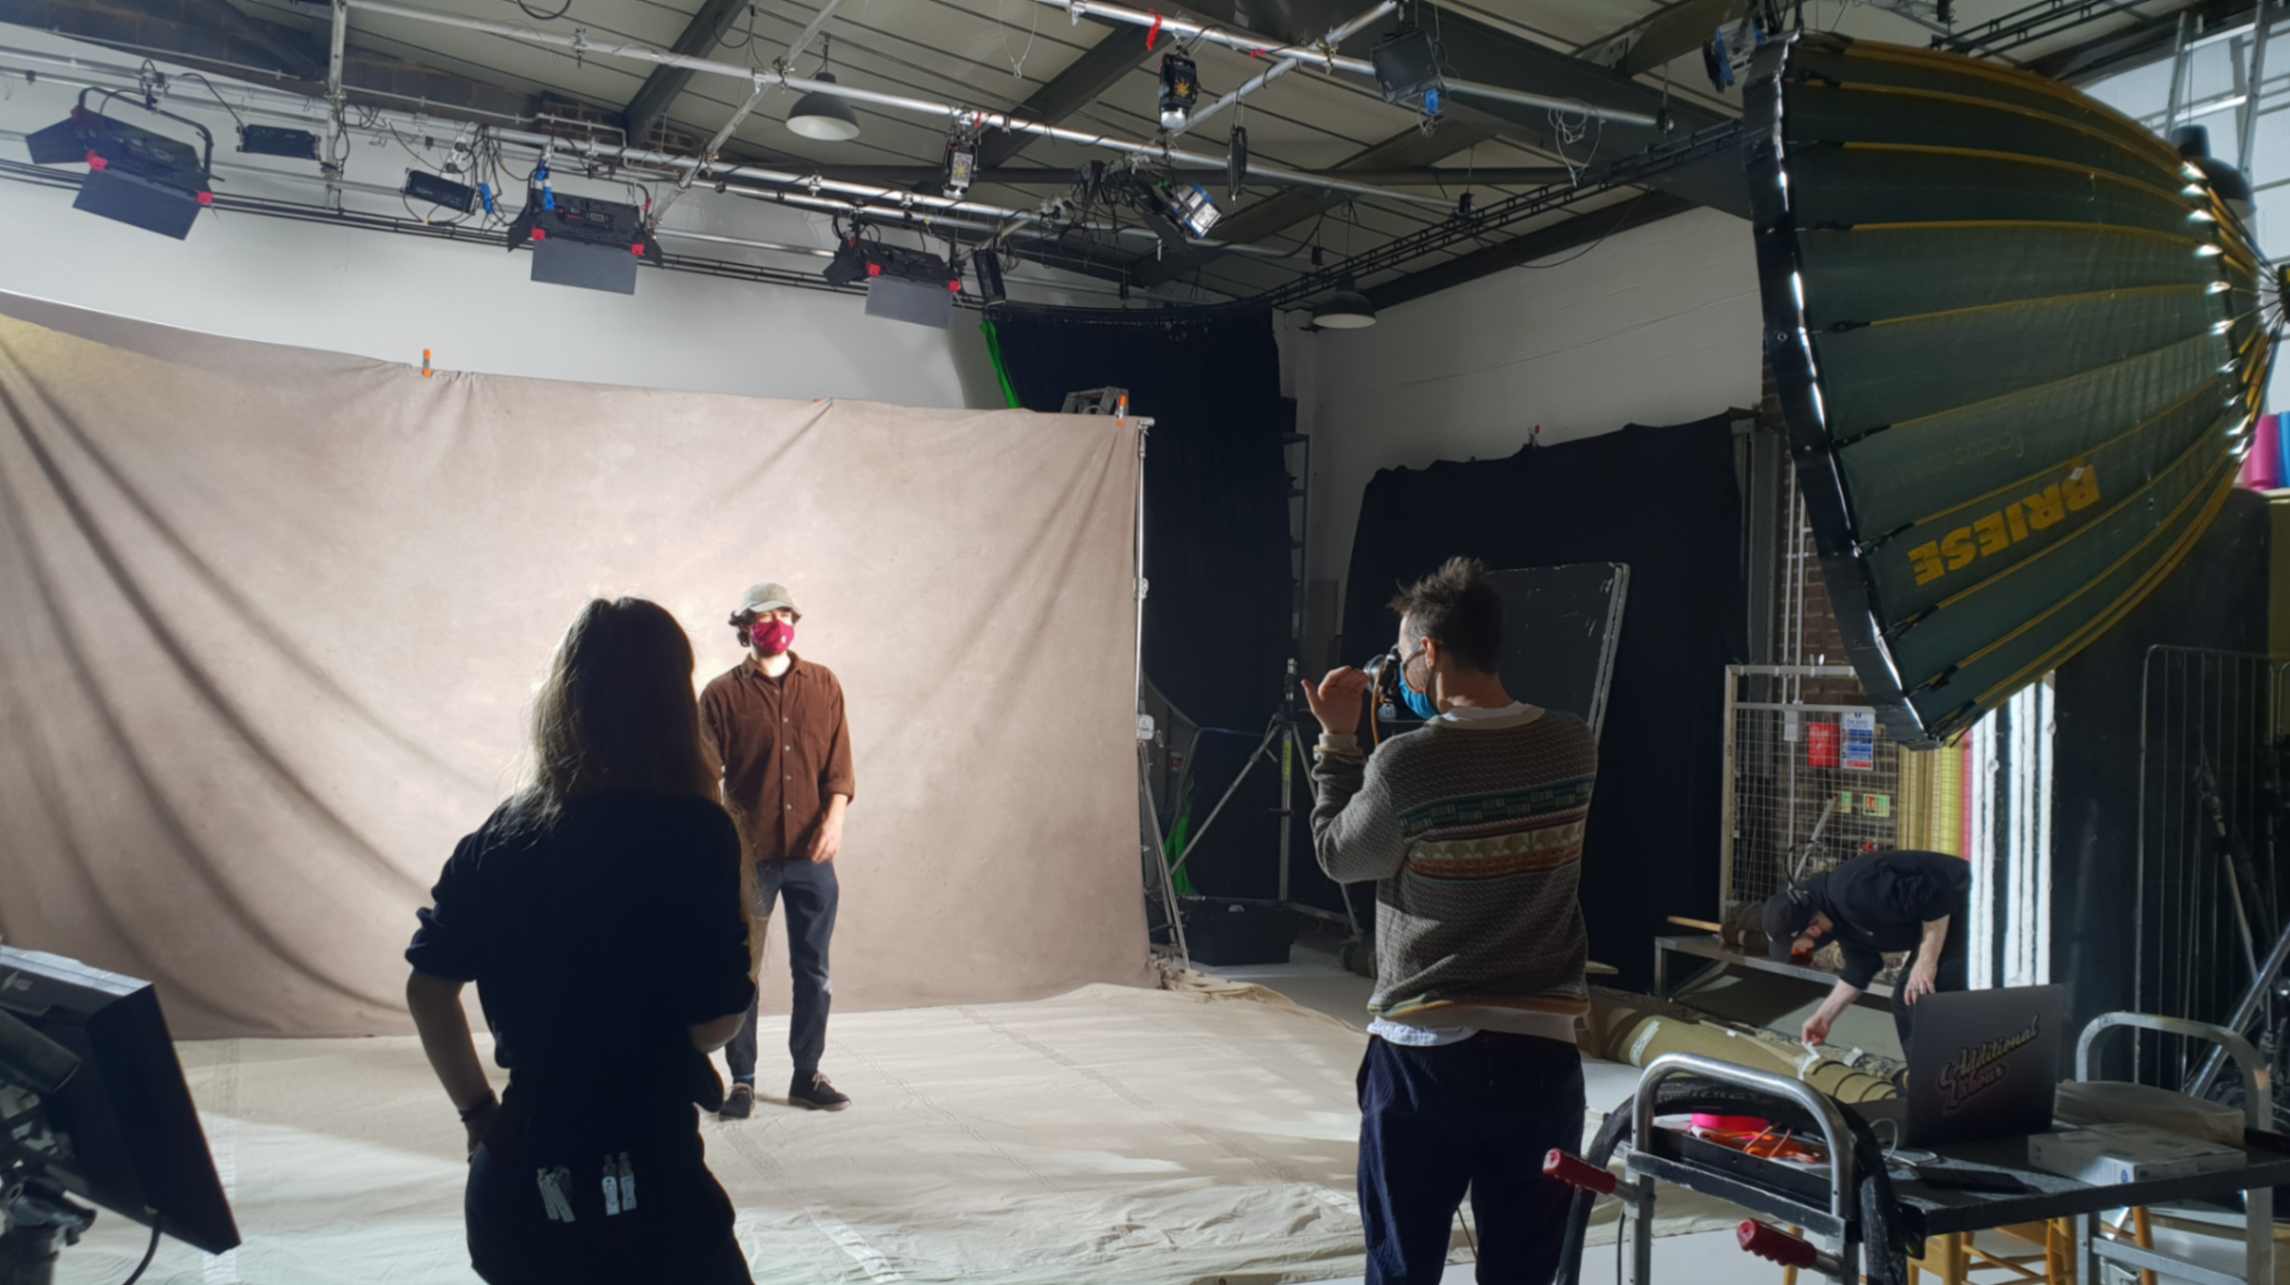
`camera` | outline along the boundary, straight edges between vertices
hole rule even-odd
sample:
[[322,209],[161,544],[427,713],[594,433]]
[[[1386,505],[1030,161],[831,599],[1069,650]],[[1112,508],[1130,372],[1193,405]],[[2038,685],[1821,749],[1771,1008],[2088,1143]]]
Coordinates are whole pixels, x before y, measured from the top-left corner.
[[1401,670],[1405,667],[1397,643],[1361,666],[1369,680],[1369,698],[1377,717],[1382,720],[1397,720],[1403,708],[1399,687]]

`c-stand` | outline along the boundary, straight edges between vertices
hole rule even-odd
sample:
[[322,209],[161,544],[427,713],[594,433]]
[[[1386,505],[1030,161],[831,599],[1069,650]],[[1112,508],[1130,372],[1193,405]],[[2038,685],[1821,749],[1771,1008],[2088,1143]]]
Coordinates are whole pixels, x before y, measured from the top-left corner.
[[[1316,918],[1344,922],[1357,938],[1359,931],[1348,897],[1342,899],[1346,910],[1341,918],[1319,907],[1299,904],[1291,899],[1291,859],[1297,771],[1300,765],[1309,762],[1309,751],[1302,734],[1297,708],[1300,679],[1296,661],[1288,661],[1281,702],[1267,722],[1262,738],[1230,785],[1198,829],[1194,831],[1177,860],[1168,867],[1171,877],[1182,868],[1227,806],[1260,762],[1277,762],[1281,774],[1282,798],[1276,813],[1280,821],[1276,900],[1290,910]],[[1272,751],[1276,743],[1280,747],[1277,757]]]

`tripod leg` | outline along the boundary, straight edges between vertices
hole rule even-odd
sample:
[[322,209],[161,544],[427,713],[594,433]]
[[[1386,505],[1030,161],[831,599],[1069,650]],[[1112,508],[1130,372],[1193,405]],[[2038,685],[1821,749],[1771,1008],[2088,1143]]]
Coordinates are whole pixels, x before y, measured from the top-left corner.
[[1151,861],[1158,878],[1159,894],[1171,925],[1171,938],[1182,966],[1190,968],[1189,948],[1186,941],[1181,909],[1175,893],[1171,864],[1167,861],[1166,846],[1151,789],[1151,771],[1148,747],[1141,740],[1138,745],[1141,793],[1147,833],[1152,848]]
[[1248,759],[1243,768],[1189,841],[1185,849],[1171,867],[1172,872],[1183,867],[1203,838],[1256,766],[1269,757],[1269,748],[1280,732],[1277,721],[1267,727],[1265,735]]

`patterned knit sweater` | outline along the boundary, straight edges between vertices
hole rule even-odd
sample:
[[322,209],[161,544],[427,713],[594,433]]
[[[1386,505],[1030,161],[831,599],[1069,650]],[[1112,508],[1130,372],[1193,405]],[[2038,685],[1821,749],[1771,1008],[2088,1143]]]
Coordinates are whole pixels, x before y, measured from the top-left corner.
[[1354,737],[1323,737],[1315,757],[1313,830],[1319,866],[1338,883],[1377,881],[1377,981],[1370,1014],[1418,1026],[1545,1030],[1550,1020],[1587,1014],[1586,933],[1578,899],[1579,860],[1596,771],[1596,742],[1584,721],[1567,713],[1525,711],[1515,716],[1435,722],[1387,741],[1365,760]]

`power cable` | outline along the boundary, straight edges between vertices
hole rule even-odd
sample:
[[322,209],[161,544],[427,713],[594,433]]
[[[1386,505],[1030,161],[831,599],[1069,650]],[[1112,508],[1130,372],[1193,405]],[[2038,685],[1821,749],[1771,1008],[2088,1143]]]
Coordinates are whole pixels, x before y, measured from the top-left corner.
[[155,1256],[161,1234],[162,1219],[155,1217],[152,1224],[150,1239],[143,1259],[122,1285],[134,1285],[142,1278]]
[[565,0],[556,12],[545,14],[538,11],[525,0],[514,0],[518,7],[529,17],[539,21],[553,21],[565,17],[572,6],[573,0]]

